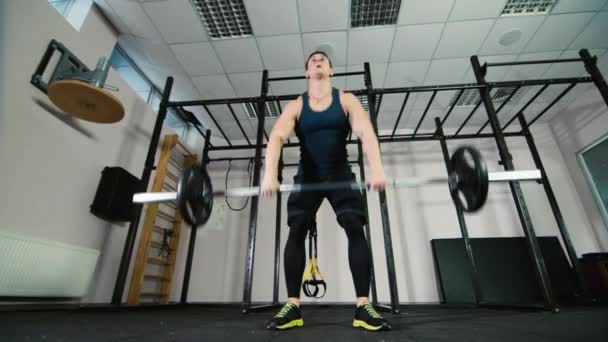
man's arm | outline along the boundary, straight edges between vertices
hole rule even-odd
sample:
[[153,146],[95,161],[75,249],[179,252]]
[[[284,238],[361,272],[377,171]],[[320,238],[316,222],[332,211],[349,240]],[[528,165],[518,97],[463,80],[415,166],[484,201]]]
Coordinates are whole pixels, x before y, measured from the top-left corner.
[[381,158],[379,144],[368,114],[364,109],[358,99],[352,93],[343,93],[343,104],[348,113],[352,131],[360,140],[369,164],[371,172],[369,183],[371,187],[377,190],[383,190],[386,183],[385,176]]
[[278,187],[277,175],[278,173],[278,163],[282,146],[287,140],[291,133],[293,132],[298,114],[301,107],[301,98],[288,103],[281,114],[276,121],[272,129],[270,134],[265,156],[265,170],[263,180],[261,186],[261,191],[262,195],[269,195],[273,192],[277,191]]

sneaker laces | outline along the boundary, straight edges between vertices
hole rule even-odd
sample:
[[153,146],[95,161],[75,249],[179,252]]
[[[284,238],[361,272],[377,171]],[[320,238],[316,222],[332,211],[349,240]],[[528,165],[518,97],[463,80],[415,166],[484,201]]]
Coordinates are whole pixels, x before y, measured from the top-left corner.
[[284,317],[292,308],[293,304],[289,303],[286,303],[281,309],[275,316],[276,317]]
[[382,317],[375,309],[370,303],[367,303],[363,304],[363,307],[372,318],[382,318]]

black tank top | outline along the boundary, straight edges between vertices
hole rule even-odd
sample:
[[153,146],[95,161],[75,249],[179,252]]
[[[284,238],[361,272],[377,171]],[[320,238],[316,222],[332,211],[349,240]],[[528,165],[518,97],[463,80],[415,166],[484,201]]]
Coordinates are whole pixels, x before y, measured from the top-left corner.
[[303,104],[300,115],[295,127],[295,132],[300,142],[300,159],[298,175],[306,181],[315,181],[338,180],[347,177],[352,173],[347,160],[346,140],[350,129],[349,121],[340,102],[340,93],[338,89],[332,87],[332,101],[329,107],[323,111],[317,112],[310,108],[307,92],[302,95]]

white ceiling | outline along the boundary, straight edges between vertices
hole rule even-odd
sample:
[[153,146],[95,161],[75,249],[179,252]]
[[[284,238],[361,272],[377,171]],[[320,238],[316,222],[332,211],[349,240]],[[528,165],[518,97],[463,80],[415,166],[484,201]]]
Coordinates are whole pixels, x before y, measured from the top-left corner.
[[[481,61],[504,61],[575,57],[579,49],[586,48],[598,56],[600,66],[608,76],[608,0],[560,0],[548,15],[513,17],[498,17],[507,0],[402,0],[397,25],[378,27],[349,29],[350,0],[244,0],[253,31],[254,37],[212,41],[189,0],[94,0],[121,33],[119,43],[160,90],[167,76],[173,76],[176,80],[171,100],[228,98],[260,95],[261,70],[268,69],[271,76],[303,75],[303,62],[310,52],[322,44],[329,44],[334,48],[332,59],[336,72],[362,70],[365,60],[371,63],[373,87],[393,87],[474,82],[469,59],[470,55],[479,55]],[[586,75],[581,65],[557,64],[491,68],[486,79],[491,81],[578,76]],[[421,116],[430,94],[411,95],[398,127],[413,129]],[[384,97],[379,118],[380,129],[392,129],[402,103],[403,94]],[[422,128],[433,128],[432,116],[443,115],[454,92],[438,93]],[[242,139],[242,135],[228,110],[216,112],[211,109],[230,139]],[[305,91],[305,83],[300,80],[271,84],[272,94],[293,94]],[[506,117],[535,93],[533,89],[514,96],[514,105],[505,107],[500,115]],[[363,88],[362,77],[348,77],[344,80],[334,79],[334,86],[351,89]],[[472,108],[457,108],[445,124],[457,128]],[[536,101],[541,104],[550,102],[561,90],[555,85]],[[217,136],[221,135],[204,111],[196,110],[200,120]],[[247,119],[243,111],[243,125],[252,140],[255,120]],[[485,115],[482,105],[471,120],[471,124],[483,124]],[[510,31],[518,40],[506,46],[500,44],[501,37]],[[551,109],[543,119],[548,121],[564,104]],[[564,103],[583,87],[578,85]],[[536,116],[531,106],[529,117]]]

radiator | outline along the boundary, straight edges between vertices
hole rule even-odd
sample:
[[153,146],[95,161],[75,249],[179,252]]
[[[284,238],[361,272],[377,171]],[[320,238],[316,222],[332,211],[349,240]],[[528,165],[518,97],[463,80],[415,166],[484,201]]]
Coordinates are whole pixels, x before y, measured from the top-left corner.
[[0,296],[21,297],[81,297],[86,294],[94,272],[100,251],[52,241],[43,240],[0,232]]

